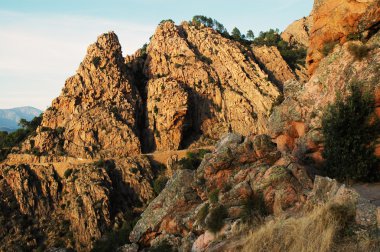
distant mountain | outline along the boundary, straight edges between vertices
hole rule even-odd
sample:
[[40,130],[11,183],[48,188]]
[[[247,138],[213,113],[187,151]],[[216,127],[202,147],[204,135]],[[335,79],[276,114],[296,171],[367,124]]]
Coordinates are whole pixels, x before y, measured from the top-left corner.
[[12,131],[18,128],[19,128],[18,123],[21,119],[31,120],[32,119],[37,116],[39,116],[42,112],[41,110],[31,107],[16,107],[18,108],[6,109],[0,109],[0,131]]

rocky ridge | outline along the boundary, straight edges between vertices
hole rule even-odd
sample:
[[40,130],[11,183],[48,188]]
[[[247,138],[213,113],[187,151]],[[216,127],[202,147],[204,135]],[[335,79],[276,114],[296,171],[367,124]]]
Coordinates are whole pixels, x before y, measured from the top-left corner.
[[[184,22],[179,27],[170,22],[160,24],[146,50],[140,50],[134,55],[123,58],[120,45],[114,33],[104,34],[91,46],[76,75],[68,79],[60,97],[53,101],[52,107],[45,114],[36,134],[25,141],[20,151],[11,155],[0,167],[0,222],[1,250],[10,251],[50,248],[73,248],[79,251],[90,251],[97,242],[107,240],[109,230],[120,231],[124,226],[134,226],[129,236],[129,244],[121,247],[120,251],[143,251],[167,243],[174,248],[186,251],[213,251],[241,249],[242,235],[268,220],[302,214],[310,207],[332,201],[353,203],[355,211],[355,225],[359,225],[370,238],[379,226],[379,208],[346,187],[326,178],[314,177],[323,146],[323,139],[320,132],[321,116],[326,105],[335,100],[336,92],[347,93],[347,84],[357,80],[377,92],[377,113],[379,109],[379,55],[380,35],[373,26],[364,25],[368,40],[344,42],[322,59],[310,79],[303,83],[280,58],[275,48],[248,48],[237,42],[224,37],[212,29]],[[205,156],[199,167],[188,170],[183,161],[171,158],[170,170],[163,173],[174,174],[161,193],[154,199],[154,180],[160,171],[141,152],[175,150],[199,144],[205,139],[218,139],[230,131],[239,132],[228,134],[219,141],[214,152]],[[366,24],[373,22],[378,7],[367,2],[360,20],[369,20]],[[350,43],[367,47],[369,54],[359,59],[349,50]],[[313,25],[309,48],[316,48],[316,41],[323,41],[326,33],[317,33]],[[320,11],[330,1],[316,1],[312,20],[322,16]],[[337,23],[345,23],[345,15],[335,17]],[[134,220],[143,210],[140,220],[134,225]]]

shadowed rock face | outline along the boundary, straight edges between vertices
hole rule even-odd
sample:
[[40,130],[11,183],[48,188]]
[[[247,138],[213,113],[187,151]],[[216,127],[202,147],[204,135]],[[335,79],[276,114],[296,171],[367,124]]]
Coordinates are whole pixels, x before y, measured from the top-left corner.
[[154,195],[150,182],[154,177],[148,160],[144,158],[128,158],[102,164],[93,164],[71,165],[71,171],[61,178],[57,174],[55,164],[45,165],[1,165],[0,170],[0,190],[2,194],[0,201],[0,216],[1,220],[0,231],[2,242],[0,246],[0,251],[17,251],[17,248],[29,251],[43,242],[47,248],[60,247],[74,248],[79,251],[89,251],[95,241],[101,238],[104,233],[114,227],[118,227],[131,221],[124,213],[152,199]]

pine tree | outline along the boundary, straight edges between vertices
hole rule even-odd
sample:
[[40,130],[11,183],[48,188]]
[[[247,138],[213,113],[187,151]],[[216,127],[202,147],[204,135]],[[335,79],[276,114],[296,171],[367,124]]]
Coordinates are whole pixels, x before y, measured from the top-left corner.
[[338,96],[336,102],[328,107],[326,112],[322,120],[322,129],[325,140],[323,155],[325,159],[325,169],[326,175],[342,180],[352,179],[358,181],[369,181],[379,179],[379,160],[374,153],[376,140],[379,135],[380,126],[379,121],[374,114],[374,108],[375,104],[372,92],[363,92],[358,85],[350,85],[350,95],[345,99]]

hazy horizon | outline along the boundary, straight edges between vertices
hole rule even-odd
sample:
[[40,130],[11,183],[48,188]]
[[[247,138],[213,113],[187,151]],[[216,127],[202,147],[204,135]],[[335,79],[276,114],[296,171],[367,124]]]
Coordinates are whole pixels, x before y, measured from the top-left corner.
[[0,8],[0,27],[2,31],[0,35],[0,109],[29,106],[44,110],[50,105],[52,100],[58,96],[67,78],[75,74],[77,68],[84,57],[88,46],[95,41],[100,34],[112,30],[118,35],[124,55],[131,54],[147,42],[162,19],[173,19],[178,25],[181,21],[190,20],[193,15],[205,15],[216,19],[223,24],[230,31],[236,26],[244,33],[251,28],[257,36],[258,32],[278,27],[281,31],[294,21],[308,15],[312,8],[313,0],[297,0],[283,1],[279,0],[257,1],[201,1],[147,0],[115,0],[106,2],[85,0],[80,1],[70,0],[63,2],[53,3],[47,0],[28,1],[24,0],[17,1],[5,0]]

